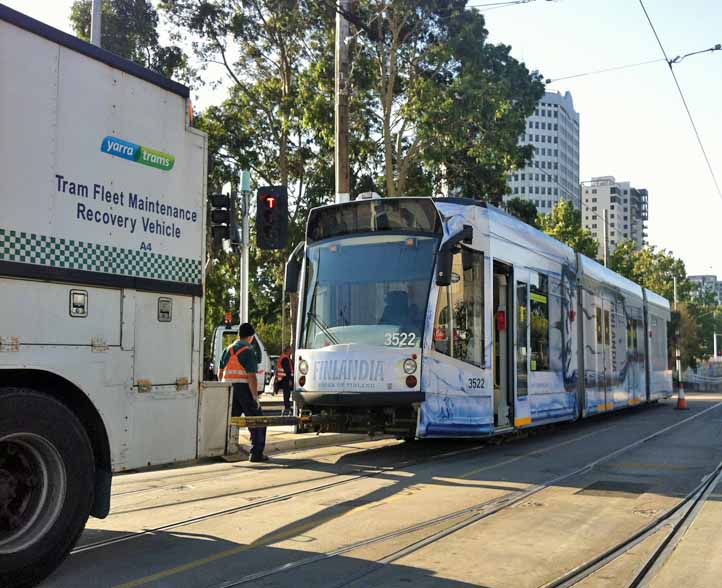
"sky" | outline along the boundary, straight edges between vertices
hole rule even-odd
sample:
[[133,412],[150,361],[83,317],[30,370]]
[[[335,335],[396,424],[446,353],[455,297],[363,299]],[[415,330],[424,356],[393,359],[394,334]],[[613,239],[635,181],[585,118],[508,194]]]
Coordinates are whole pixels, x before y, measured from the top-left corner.
[[[633,68],[550,83],[547,89],[571,93],[580,118],[580,176],[583,180],[609,175],[649,191],[649,242],[683,259],[689,274],[714,273],[722,280],[722,198],[716,190],[667,65],[663,62]],[[527,3],[500,8],[484,8],[490,42],[511,45],[513,56],[550,79],[661,58],[661,53],[638,0],[533,0]],[[689,57],[674,67],[717,179],[722,184],[722,50]],[[722,2],[715,0],[643,0],[669,58],[722,43]],[[72,34],[68,19],[72,0],[0,0],[6,5]],[[223,100],[225,92],[207,87],[194,91],[194,105],[201,108]],[[470,0],[472,6],[499,0]],[[217,69],[207,74],[215,79],[221,75]],[[715,248],[719,237],[720,251]]]

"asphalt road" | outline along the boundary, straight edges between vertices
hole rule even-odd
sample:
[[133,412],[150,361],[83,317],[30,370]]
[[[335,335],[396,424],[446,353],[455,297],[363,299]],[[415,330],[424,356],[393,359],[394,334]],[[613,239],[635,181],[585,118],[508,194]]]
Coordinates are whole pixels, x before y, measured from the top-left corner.
[[[470,586],[513,588],[552,586],[559,579],[649,526],[675,506],[693,505],[685,499],[722,460],[722,395],[690,396],[689,411],[676,411],[672,400],[578,423],[549,427],[512,438],[477,441],[404,442],[383,440],[283,454],[266,464],[220,463],[116,476],[111,515],[105,520],[93,519],[65,564],[43,587],[172,587],[229,588],[233,586],[359,588],[368,586],[451,588]],[[709,487],[671,555],[659,559],[650,586],[715,587],[722,574],[722,485]],[[676,518],[576,583],[586,588],[630,586],[653,554],[673,534]]]

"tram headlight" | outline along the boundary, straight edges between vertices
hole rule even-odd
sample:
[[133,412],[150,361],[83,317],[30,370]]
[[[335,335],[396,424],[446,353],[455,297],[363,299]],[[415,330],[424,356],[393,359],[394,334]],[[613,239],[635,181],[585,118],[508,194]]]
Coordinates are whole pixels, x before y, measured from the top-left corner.
[[298,369],[300,374],[303,375],[307,375],[308,371],[308,362],[305,360],[301,359],[299,362]]
[[403,368],[405,373],[408,374],[413,374],[417,369],[417,362],[413,359],[406,359],[403,364]]

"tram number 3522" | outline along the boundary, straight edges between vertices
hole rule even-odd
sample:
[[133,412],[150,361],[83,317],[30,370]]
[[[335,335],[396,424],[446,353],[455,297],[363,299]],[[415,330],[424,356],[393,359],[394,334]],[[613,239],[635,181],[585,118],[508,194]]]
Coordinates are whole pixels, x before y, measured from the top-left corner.
[[485,389],[485,382],[483,378],[469,377],[467,383],[469,389]]
[[388,332],[384,334],[384,346],[403,347],[414,346],[417,337],[415,333],[411,332],[392,333]]

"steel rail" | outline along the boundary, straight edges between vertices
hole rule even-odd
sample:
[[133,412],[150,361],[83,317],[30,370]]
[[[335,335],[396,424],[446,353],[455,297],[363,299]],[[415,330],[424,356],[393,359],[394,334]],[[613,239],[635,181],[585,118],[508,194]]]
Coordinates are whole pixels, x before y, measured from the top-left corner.
[[622,447],[605,456],[594,460],[580,467],[522,491],[511,492],[499,497],[472,506],[465,509],[378,536],[361,540],[334,550],[305,558],[214,585],[212,588],[231,588],[332,558],[372,544],[379,543],[463,516],[470,516],[448,528],[434,533],[403,548],[373,563],[370,569],[354,576],[338,586],[346,586],[363,578],[404,557],[451,535],[464,528],[522,502],[541,491],[572,477],[588,472],[597,466],[658,437],[699,417],[721,406],[721,401],[714,405]]
[[149,529],[128,533],[112,538],[98,541],[77,547],[71,551],[70,555],[79,554],[155,534],[219,517],[233,514],[288,500],[299,496],[325,490],[347,484],[360,480],[371,478],[406,467],[430,463],[439,459],[443,459],[484,449],[485,445],[474,446],[474,447],[440,453],[424,459],[408,460],[393,466],[385,466],[360,473],[358,468],[347,473],[340,473],[336,475],[346,475],[352,477],[346,479],[319,485],[309,488],[258,500],[239,506],[229,508],[185,519]]
[[[691,511],[705,493],[709,494],[719,480],[722,475],[722,461],[712,472],[704,476],[701,482],[676,505],[636,532],[615,545],[557,578],[540,586],[539,588],[570,588],[630,551],[630,550],[650,537],[671,524],[677,529],[679,524],[688,520]],[[637,588],[642,580],[651,576],[643,576],[662,555],[662,549],[669,544],[671,534],[648,560],[641,571],[630,585],[630,588]],[[679,541],[680,535],[674,545]]]

